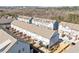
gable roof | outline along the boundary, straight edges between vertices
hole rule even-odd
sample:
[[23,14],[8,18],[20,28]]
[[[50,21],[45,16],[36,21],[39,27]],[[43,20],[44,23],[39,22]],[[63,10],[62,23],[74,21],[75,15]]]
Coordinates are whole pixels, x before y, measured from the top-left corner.
[[[7,52],[15,43],[17,40],[4,31],[1,29],[0,30],[0,49],[4,48],[6,46],[8,47],[6,47],[3,52]],[[8,46],[7,46],[7,45],[8,45]]]
[[14,18],[10,18],[8,19],[4,18],[0,18],[0,24],[3,24],[10,23],[14,20],[16,20]]
[[37,34],[46,38],[50,39],[53,34],[54,32],[56,32],[51,29],[45,28],[31,24],[26,23],[18,20],[14,20],[11,24],[17,26],[21,28],[29,31]]
[[[50,23],[54,22],[55,20],[48,19],[40,18],[33,17],[33,21],[45,23],[49,24]],[[27,16],[23,16],[19,15],[18,18],[22,18],[23,19],[28,20],[32,17]]]
[[79,31],[79,24],[75,24],[66,22],[61,22],[60,24],[64,26],[68,26],[69,27],[73,30],[75,30]]

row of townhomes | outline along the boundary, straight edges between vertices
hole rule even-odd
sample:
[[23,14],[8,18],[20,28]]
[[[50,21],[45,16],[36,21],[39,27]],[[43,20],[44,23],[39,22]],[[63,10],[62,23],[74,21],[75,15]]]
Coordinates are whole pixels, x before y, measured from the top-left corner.
[[78,26],[79,26],[78,24],[74,24],[65,22],[61,22],[59,23],[58,21],[54,20],[45,19],[32,17],[22,16],[21,15],[16,18],[18,19],[13,20],[9,26],[6,26],[4,29],[6,30],[0,29],[0,52],[9,53],[58,53],[63,52],[61,53],[65,52],[63,53],[74,52],[79,52],[78,50],[79,50],[77,47],[79,43],[79,30]]

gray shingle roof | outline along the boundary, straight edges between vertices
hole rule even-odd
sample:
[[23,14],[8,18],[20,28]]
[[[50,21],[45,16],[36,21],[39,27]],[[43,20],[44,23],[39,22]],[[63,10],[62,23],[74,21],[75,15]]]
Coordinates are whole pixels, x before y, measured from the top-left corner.
[[[0,30],[0,48],[4,48],[7,44],[8,46],[9,47],[5,48],[6,49],[2,52],[7,52],[15,43],[17,40],[4,31],[1,29]],[[8,45],[8,44],[9,44],[10,45]]]

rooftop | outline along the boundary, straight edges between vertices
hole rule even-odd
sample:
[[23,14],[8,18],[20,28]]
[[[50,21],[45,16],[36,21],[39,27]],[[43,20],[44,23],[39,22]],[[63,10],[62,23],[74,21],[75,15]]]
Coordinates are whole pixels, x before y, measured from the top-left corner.
[[[33,17],[33,20],[36,21],[41,22],[50,23],[54,21],[54,20],[49,19],[51,20],[48,19],[40,18]],[[22,18],[28,20],[32,17],[24,16],[19,16],[19,18]]]
[[[0,49],[4,48],[6,46],[8,45],[8,47],[7,48],[5,48],[5,50],[3,52],[7,52],[9,48],[10,49],[14,44],[17,40],[1,29],[0,29]],[[9,45],[8,45],[9,44]]]
[[54,32],[52,29],[46,28],[42,28],[42,27],[31,24],[26,23],[18,20],[16,20],[12,22],[12,24],[19,27],[32,32],[42,36],[46,38],[50,39]]
[[67,26],[73,30],[75,30],[79,31],[79,24],[75,24],[66,22],[62,22],[59,24],[62,24],[65,28]]
[[14,20],[16,19],[12,18],[8,18],[6,19],[5,17],[1,17],[3,18],[0,18],[0,24],[9,23],[10,23]]

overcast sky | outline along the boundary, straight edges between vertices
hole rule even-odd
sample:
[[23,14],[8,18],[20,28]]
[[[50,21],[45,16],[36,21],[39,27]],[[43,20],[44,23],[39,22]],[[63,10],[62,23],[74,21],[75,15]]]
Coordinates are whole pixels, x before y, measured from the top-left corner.
[[0,0],[0,6],[79,6],[79,0]]

